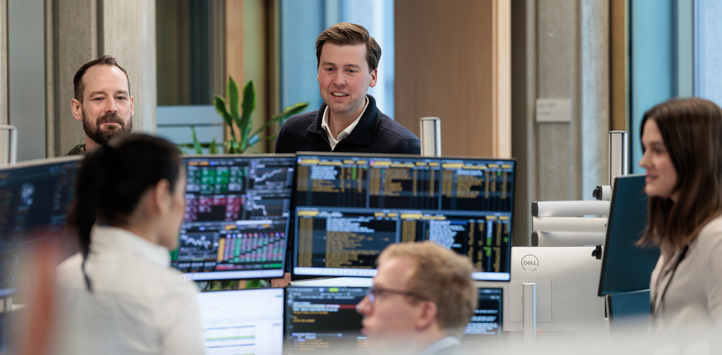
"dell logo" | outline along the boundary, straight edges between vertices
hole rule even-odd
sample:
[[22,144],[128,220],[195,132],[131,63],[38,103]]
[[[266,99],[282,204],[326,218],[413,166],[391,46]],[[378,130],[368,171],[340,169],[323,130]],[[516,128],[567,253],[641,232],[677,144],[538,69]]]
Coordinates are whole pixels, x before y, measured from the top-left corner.
[[521,265],[523,270],[528,271],[532,271],[536,270],[539,266],[539,261],[537,257],[531,254],[528,254],[523,257],[521,261]]

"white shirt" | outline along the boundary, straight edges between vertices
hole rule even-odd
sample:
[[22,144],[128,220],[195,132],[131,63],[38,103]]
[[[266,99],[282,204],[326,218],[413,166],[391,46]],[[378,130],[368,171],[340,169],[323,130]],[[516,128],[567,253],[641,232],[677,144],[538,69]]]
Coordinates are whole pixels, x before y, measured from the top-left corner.
[[322,127],[326,133],[332,151],[334,150],[336,145],[342,140],[351,134],[351,133],[360,121],[361,118],[365,112],[369,103],[368,96],[365,99],[365,104],[361,113],[351,124],[339,133],[338,138],[334,138],[328,123],[328,110],[329,110],[328,106],[325,108],[322,121]]
[[421,351],[418,355],[448,354],[465,354],[459,340],[455,337],[451,336],[447,336],[433,343]]
[[718,217],[707,224],[700,232],[690,245],[685,257],[672,277],[672,270],[680,253],[674,255],[672,261],[663,268],[664,262],[664,257],[660,257],[651,277],[650,284],[650,295],[654,310],[653,325],[658,332],[673,331],[683,329],[691,330],[700,329],[704,330],[717,329],[722,329],[722,257],[722,217]]
[[167,248],[154,244],[120,228],[94,226],[91,235],[91,245],[85,268],[92,285],[93,293],[87,290],[81,269],[82,256],[77,254],[67,259],[58,267],[57,272],[60,300],[56,344],[52,352],[60,354],[203,354],[205,349],[197,298],[197,288],[192,282],[182,279],[179,272],[170,268],[170,256]]

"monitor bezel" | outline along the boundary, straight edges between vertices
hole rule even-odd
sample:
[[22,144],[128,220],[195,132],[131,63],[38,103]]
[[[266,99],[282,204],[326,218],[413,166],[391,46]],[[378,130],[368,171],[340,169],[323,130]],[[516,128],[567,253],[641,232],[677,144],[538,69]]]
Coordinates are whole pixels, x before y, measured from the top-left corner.
[[0,173],[13,170],[20,169],[35,167],[39,167],[45,165],[49,165],[59,163],[71,162],[76,161],[82,161],[85,156],[79,155],[73,155],[75,156],[52,157],[48,158],[36,159],[18,162],[14,164],[6,165],[0,165]]

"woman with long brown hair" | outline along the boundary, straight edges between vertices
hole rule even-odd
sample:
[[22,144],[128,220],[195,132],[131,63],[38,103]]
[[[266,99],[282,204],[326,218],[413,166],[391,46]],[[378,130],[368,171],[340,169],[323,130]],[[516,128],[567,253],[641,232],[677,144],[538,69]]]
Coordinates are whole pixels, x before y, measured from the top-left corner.
[[660,248],[661,255],[651,277],[650,286],[651,309],[654,327],[659,331],[664,331],[690,327],[709,328],[722,326],[722,226],[722,109],[710,101],[698,98],[669,100],[654,107],[645,113],[642,123],[641,141],[644,153],[638,165],[646,169],[645,191],[649,197],[649,224],[641,243],[652,243]]

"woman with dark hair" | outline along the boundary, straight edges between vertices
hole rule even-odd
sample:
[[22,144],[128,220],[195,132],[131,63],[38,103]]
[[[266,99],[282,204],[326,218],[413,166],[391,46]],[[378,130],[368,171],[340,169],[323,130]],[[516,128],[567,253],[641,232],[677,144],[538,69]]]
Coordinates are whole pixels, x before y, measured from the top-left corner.
[[646,169],[645,191],[649,198],[649,221],[646,233],[640,242],[654,244],[660,248],[661,254],[650,281],[651,312],[656,330],[663,331],[692,327],[707,329],[722,326],[722,226],[722,109],[709,100],[695,98],[672,100],[659,104],[645,113],[642,123],[641,141],[644,153],[638,165]]
[[81,252],[65,261],[58,268],[58,282],[61,294],[61,320],[58,338],[60,353],[149,354],[199,354],[204,352],[203,339],[197,300],[197,289],[193,283],[182,279],[177,271],[170,268],[170,250],[176,248],[179,229],[185,213],[185,194],[186,177],[180,161],[178,148],[163,139],[143,134],[130,134],[118,138],[109,144],[89,153],[83,161],[77,177],[76,198],[69,213],[69,225],[78,232]]

